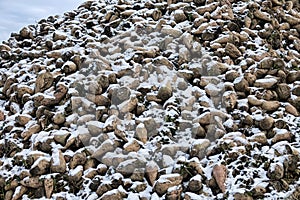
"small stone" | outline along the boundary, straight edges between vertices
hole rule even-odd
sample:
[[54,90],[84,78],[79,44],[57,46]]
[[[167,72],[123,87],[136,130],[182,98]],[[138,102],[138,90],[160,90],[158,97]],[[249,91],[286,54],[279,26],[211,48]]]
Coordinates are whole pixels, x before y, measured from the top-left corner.
[[110,81],[109,77],[108,77],[105,75],[101,75],[96,78],[96,79],[98,83],[104,91],[106,89],[109,87]]
[[8,45],[2,44],[0,44],[0,51],[11,51],[11,49]]
[[235,87],[236,91],[245,92],[249,90],[249,85],[246,79],[241,76],[241,77],[236,78],[233,83],[234,85],[234,89]]
[[100,184],[96,191],[97,195],[101,196],[105,193],[112,190],[112,186],[110,184],[106,183],[102,183],[101,186]]
[[199,140],[195,140],[191,147],[190,152],[191,157],[195,157],[193,156],[200,158],[198,159],[203,159],[201,158],[205,157],[207,148],[210,146],[210,141],[207,139],[197,139]]
[[159,168],[157,164],[153,161],[151,161],[146,164],[146,169],[145,173],[146,177],[149,181],[151,186],[153,186],[158,175],[158,172]]
[[231,43],[227,43],[225,47],[225,50],[226,54],[227,54],[231,57],[235,59],[241,56],[242,55],[238,48],[233,44]]
[[171,97],[173,93],[172,87],[169,81],[167,84],[161,86],[158,91],[157,97],[162,100],[165,101]]
[[220,85],[217,85],[213,83],[208,83],[208,85],[206,85],[204,89],[205,89],[206,94],[211,97],[217,97],[221,94],[219,93],[222,93],[222,88],[223,90],[222,85],[220,88]]
[[195,193],[199,192],[202,188],[203,187],[202,183],[202,179],[201,174],[200,176],[199,174],[191,178],[188,184],[188,188],[191,192],[195,192]]
[[194,40],[194,36],[191,34],[187,32],[186,32],[182,34],[181,38],[183,43],[186,47],[187,49],[191,49],[194,48],[195,45]]
[[110,152],[114,150],[115,148],[114,149],[114,144],[111,140],[107,140],[103,142],[92,155],[92,158],[99,159],[108,152]]
[[266,117],[260,121],[259,124],[260,128],[263,130],[270,130],[273,126],[275,121],[274,120],[272,117]]
[[246,111],[246,113],[249,109],[249,107],[248,100],[246,99],[240,99],[242,100],[237,100],[237,108],[242,111]]
[[147,129],[146,129],[144,124],[143,123],[139,123],[141,124],[138,124],[136,128],[135,137],[138,138],[141,142],[146,143],[148,139],[147,133]]
[[274,64],[274,60],[272,58],[268,57],[266,58],[265,58],[260,62],[258,67],[261,69],[270,69],[272,68]]
[[[162,56],[156,56],[158,57],[154,58],[153,63],[159,66],[164,66],[162,65],[169,67],[167,68],[172,69],[174,68],[174,64],[167,59],[166,57]],[[156,67],[156,71],[160,70],[159,69],[159,68],[157,69]]]
[[263,102],[263,100],[259,99],[257,99],[257,97],[253,95],[249,95],[248,98],[247,97],[249,103],[254,106],[261,106]]
[[260,87],[265,89],[269,89],[274,87],[277,83],[278,82],[277,79],[273,78],[267,78],[263,79],[257,79],[254,84],[255,87]]
[[106,165],[102,164],[98,164],[97,169],[98,173],[101,175],[105,175],[107,171],[108,167]]
[[166,175],[161,175],[157,181],[156,181],[154,186],[154,190],[157,194],[161,195],[165,194],[168,190],[170,188],[174,186],[177,186],[181,184],[183,178],[182,177],[180,174],[168,174]]
[[181,195],[183,190],[181,185],[177,186],[174,186],[168,189],[167,193],[166,194],[166,200],[177,200],[181,198]]
[[50,163],[51,167],[50,168],[53,173],[65,173],[67,166],[66,167],[66,162],[64,156],[61,151],[62,150],[57,150],[59,151],[54,151],[52,154],[51,162]]
[[99,136],[102,132],[103,134],[103,128],[104,124],[103,123],[98,121],[92,121],[94,120],[86,122],[86,125],[90,134],[93,136]]
[[256,133],[258,134],[254,134],[249,140],[251,142],[256,142],[260,144],[264,144],[263,145],[268,143],[267,138],[265,133]]
[[125,114],[133,111],[133,109],[134,111],[138,103],[138,99],[134,96],[133,96],[128,100],[119,105],[118,106],[120,113]]
[[247,71],[244,75],[244,77],[247,81],[249,85],[249,86],[253,86],[255,82],[257,79],[257,78],[254,74],[250,73],[247,73]]
[[128,152],[136,152],[140,149],[140,145],[138,141],[135,139],[133,139],[124,145],[124,150]]
[[266,76],[269,70],[267,69],[257,69],[254,74],[257,78],[258,79],[260,79]]
[[251,190],[251,191],[253,195],[254,198],[259,198],[263,197],[266,192],[266,188],[262,186],[258,186],[260,185],[256,186]]
[[13,84],[18,82],[16,78],[12,77],[8,77],[10,78],[7,78],[2,89],[2,93],[6,95],[7,96],[9,96],[10,91],[9,91],[12,85],[15,85]]
[[203,113],[195,119],[194,118],[194,123],[200,123],[200,125],[207,125],[211,123],[213,119],[212,114],[210,112],[207,112]]
[[272,112],[275,111],[280,107],[281,103],[278,101],[263,101],[262,105],[262,109],[264,109],[264,110]]
[[267,175],[270,179],[275,180],[281,180],[279,179],[283,178],[284,174],[284,168],[282,164],[283,163],[271,163],[267,173]]
[[58,132],[60,133],[55,133],[54,138],[53,136],[54,141],[64,146],[66,143],[67,138],[69,137],[71,133],[67,132]]
[[[218,7],[219,3],[217,2],[211,2],[213,3],[209,3],[209,4],[197,7],[196,12],[201,15],[205,15],[203,14],[207,12],[211,13],[212,12]],[[196,0],[197,2],[201,2],[200,5],[203,4],[202,0]]]
[[26,187],[22,186],[18,186],[15,191],[13,195],[13,198],[10,200],[17,200],[21,198],[27,191],[28,189]]
[[110,100],[108,98],[103,95],[99,95],[89,94],[89,92],[86,96],[86,98],[94,103],[98,106],[109,106],[110,104]]
[[64,113],[62,113],[58,112],[60,113],[55,113],[55,115],[53,117],[53,121],[55,124],[60,125],[64,123],[66,119]]
[[288,103],[285,105],[285,108],[286,112],[287,112],[297,117],[300,115],[297,109],[292,105]]
[[294,87],[292,91],[292,95],[293,94],[297,96],[300,96],[300,85],[298,85]]
[[20,182],[21,184],[22,185],[26,187],[35,188],[35,189],[40,187],[44,184],[43,183],[39,178],[40,177],[28,177],[24,179]]
[[129,159],[124,161],[120,163],[116,169],[117,172],[125,176],[129,176],[132,175],[132,174],[136,168],[140,168],[144,167],[144,162],[138,159],[134,159],[136,158],[132,159]]
[[[16,117],[16,122],[22,126],[25,126],[32,118],[30,115],[26,114],[22,114]],[[1,115],[1,111],[0,110],[0,115]],[[1,120],[1,116],[0,117],[0,122]]]
[[138,168],[134,169],[134,170],[131,176],[130,177],[131,180],[134,181],[143,181],[144,179],[145,169],[141,168]]
[[6,193],[4,199],[5,200],[11,200],[13,196],[14,193],[13,190],[8,190],[10,191],[6,191]]
[[59,103],[62,99],[67,93],[68,91],[68,87],[63,83],[58,83],[56,87],[56,89],[54,93],[55,100],[54,103],[51,104],[54,104]]
[[174,19],[176,23],[179,23],[185,21],[187,18],[184,12],[182,11],[184,10],[175,10],[174,13]]
[[51,198],[54,188],[54,180],[51,178],[46,178],[48,179],[44,179],[44,189],[45,187],[46,198]]
[[116,189],[112,189],[114,190],[108,191],[101,196],[100,199],[103,200],[113,200],[111,199],[116,200],[123,200],[123,199],[122,195],[120,191]]
[[226,190],[225,183],[227,176],[227,170],[226,166],[222,165],[215,165],[213,168],[212,174],[213,172],[213,177],[214,177],[218,186],[222,192],[223,193],[225,193]]
[[111,97],[113,104],[119,104],[125,101],[130,99],[130,96],[131,92],[130,88],[126,87],[121,87],[119,88],[118,88],[114,90],[113,91]]
[[238,72],[235,70],[229,70],[231,71],[227,71],[225,75],[225,79],[228,81],[232,82],[237,78],[240,76],[239,72]]
[[53,38],[54,42],[60,40],[64,40],[68,37],[67,36],[64,32],[59,31],[55,31],[53,34]]
[[29,29],[31,28],[25,27],[21,29],[20,32],[21,37],[25,39],[30,39],[31,38],[32,39],[33,38],[33,34],[31,30]]
[[86,173],[85,171],[84,177],[90,179],[92,179],[98,175],[99,175],[98,171],[95,169],[92,169],[88,170]]
[[120,124],[120,119],[118,117],[117,118],[115,114],[112,114],[112,115],[108,117],[105,121],[104,125],[103,126],[103,130],[106,134],[106,132],[115,131],[117,127],[118,124]]
[[298,69],[297,71],[293,71],[289,72],[286,79],[287,83],[294,83],[296,81],[300,81],[300,72]]
[[235,193],[234,195],[234,199],[237,200],[253,200],[253,199],[249,194],[245,193]]
[[206,136],[206,132],[204,128],[198,123],[194,123],[193,127],[192,128],[192,133],[193,137],[197,139],[201,138],[205,138]]
[[157,9],[156,9],[152,12],[152,16],[153,20],[158,21],[160,18],[161,20],[162,14],[161,10]]
[[300,111],[300,97],[296,97],[298,98],[294,98],[290,103],[298,110],[299,113]]
[[84,165],[86,161],[87,160],[86,155],[85,153],[76,153],[71,159],[69,163],[69,165],[70,169],[74,169],[75,168],[79,165]]
[[46,73],[42,73],[37,76],[35,88],[35,93],[42,92],[46,90],[52,86],[54,79],[53,75],[49,72],[44,72]]
[[171,26],[163,26],[162,30],[161,28],[161,33],[172,36],[176,38],[180,37],[182,35],[182,31],[181,30],[176,28],[172,28]]
[[70,74],[76,72],[77,68],[76,64],[75,63],[71,61],[67,61],[62,67],[63,72],[67,74]]
[[224,104],[226,109],[229,110],[233,110],[235,108],[237,101],[237,94],[233,91],[228,91],[224,92],[222,99],[223,104]]
[[49,160],[48,160],[44,158],[39,158],[41,159],[36,160],[34,164],[33,165],[30,170],[30,174],[33,176],[42,175],[48,172],[50,165],[50,164]]
[[276,91],[278,96],[280,100],[288,100],[286,99],[290,98],[291,94],[290,92],[291,88],[285,83],[280,83],[282,84],[278,84],[276,88]]
[[0,112],[0,121],[4,121],[5,119],[5,115],[3,111],[1,109]]
[[17,95],[19,99],[21,99],[26,95],[24,94],[29,95],[33,95],[34,93],[34,92],[33,88],[26,85],[18,85],[17,88]]
[[90,83],[89,81],[88,89],[88,93],[98,95],[102,94],[102,90],[103,91],[101,86],[99,85],[97,81],[91,81]]
[[4,188],[5,191],[12,190],[14,190],[17,186],[18,188],[18,182],[20,181],[18,181],[15,179],[11,181],[10,184],[6,184]]
[[21,134],[21,136],[25,139],[23,140],[28,140],[32,135],[39,132],[40,130],[41,132],[41,126],[38,124],[34,123],[32,124],[30,125],[32,126],[28,126]]
[[290,195],[289,194],[287,198],[290,199],[299,199],[300,197],[300,186],[297,186]]
[[288,130],[284,129],[281,129],[275,128],[272,130],[276,133],[275,134],[271,141],[273,144],[281,141],[291,141],[292,136],[291,132],[289,132]]
[[81,177],[82,179],[83,173],[83,166],[80,165],[78,166],[74,169],[71,169],[69,172],[69,181],[75,183],[79,181],[80,181]]
[[262,11],[257,9],[257,11],[256,9],[253,13],[256,18],[269,22],[271,21],[271,17],[269,13],[265,12]]

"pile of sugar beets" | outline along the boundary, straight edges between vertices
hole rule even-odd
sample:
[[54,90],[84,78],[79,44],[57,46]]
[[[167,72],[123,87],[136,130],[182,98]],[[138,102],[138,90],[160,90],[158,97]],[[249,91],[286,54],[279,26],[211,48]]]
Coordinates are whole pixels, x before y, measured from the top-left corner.
[[300,199],[300,56],[300,3],[296,0],[206,0],[111,0],[85,1],[75,10],[41,20],[36,24],[24,27],[0,45],[0,199],[10,200],[27,199],[96,199],[109,200],[113,199],[148,200],[165,199],[169,200],[224,199]]

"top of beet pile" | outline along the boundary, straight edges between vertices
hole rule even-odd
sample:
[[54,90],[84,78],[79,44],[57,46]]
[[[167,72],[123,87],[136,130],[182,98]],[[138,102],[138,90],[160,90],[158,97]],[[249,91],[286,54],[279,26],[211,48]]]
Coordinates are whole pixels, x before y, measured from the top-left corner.
[[168,199],[275,199],[281,198],[300,199],[300,77],[300,6],[298,1],[272,0],[263,1],[207,0],[177,0],[160,1],[150,0],[106,1],[86,1],[76,9],[59,16],[50,16],[22,29],[0,45],[0,199],[10,200],[27,199],[115,199],[145,200]]

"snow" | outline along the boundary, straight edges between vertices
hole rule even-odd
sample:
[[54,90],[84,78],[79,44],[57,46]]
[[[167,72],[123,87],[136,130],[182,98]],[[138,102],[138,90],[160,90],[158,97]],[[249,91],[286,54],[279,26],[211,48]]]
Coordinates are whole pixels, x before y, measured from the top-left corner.
[[20,191],[21,193],[21,186],[17,186],[14,192],[13,198],[16,199],[16,196],[19,195]]
[[134,193],[130,193],[127,198],[127,199],[134,200],[139,200],[140,199],[138,194]]
[[169,178],[181,177],[180,176],[180,174],[175,173],[173,174],[169,174],[161,175],[157,181],[161,183],[170,182]]
[[119,193],[119,190],[118,189],[115,189],[111,190],[103,194],[100,198],[101,199],[103,198],[101,197],[108,196]]
[[98,195],[95,193],[93,193],[89,195],[86,200],[94,200],[98,199]]
[[48,140],[49,139],[53,138],[53,136],[50,136],[50,132],[44,131],[39,132],[38,134],[34,135],[31,136],[31,141],[35,144],[38,142],[44,142]]
[[233,83],[233,84],[237,84],[241,82],[242,81],[244,77],[243,76],[239,76],[241,77],[236,78]]
[[157,193],[153,193],[151,196],[151,199],[149,200],[160,200],[161,199],[158,195]]
[[57,148],[53,148],[52,154],[52,158],[53,162],[52,165],[55,166],[59,166],[60,164],[59,153],[59,149]]
[[258,79],[257,78],[256,83],[268,83],[273,84],[277,83],[277,80],[274,78],[265,78],[263,79]]
[[252,115],[252,116],[255,121],[260,121],[264,119],[265,117],[261,114],[256,114]]
[[[79,118],[79,114],[75,114],[67,116],[67,122],[71,124],[69,129],[61,130],[43,131],[34,135],[31,139],[34,143],[40,141],[44,141],[56,135],[71,134],[68,140],[68,142],[82,134],[90,134],[87,127],[92,126],[101,128],[112,126],[118,121],[117,129],[123,131],[129,142],[121,148],[116,148],[114,153],[106,153],[103,159],[116,158],[122,160],[127,159],[119,165],[120,167],[132,164],[137,159],[149,164],[158,168],[164,168],[166,175],[161,175],[158,181],[168,181],[168,178],[176,177],[180,174],[170,174],[174,169],[175,162],[187,162],[195,161],[203,171],[205,177],[208,181],[212,176],[213,165],[224,162],[225,156],[223,153],[199,160],[198,158],[193,158],[189,160],[188,154],[181,149],[189,149],[192,144],[197,145],[209,143],[208,151],[219,145],[235,143],[241,146],[230,147],[229,152],[237,152],[240,157],[246,152],[245,146],[250,143],[248,141],[256,136],[266,134],[258,128],[249,128],[250,137],[244,135],[243,132],[227,132],[224,137],[214,141],[210,141],[206,139],[194,140],[191,136],[190,129],[182,130],[177,130],[175,135],[176,141],[170,141],[178,144],[166,144],[160,143],[162,138],[167,138],[161,130],[169,130],[162,125],[168,125],[173,126],[173,123],[165,123],[165,115],[171,116],[178,123],[188,122],[192,123],[194,119],[210,113],[215,120],[217,116],[221,115],[218,126],[223,126],[231,128],[240,121],[234,120],[232,116],[227,115],[224,108],[216,109],[206,109],[205,113],[201,113],[199,102],[206,103],[212,108],[214,107],[212,100],[206,94],[205,90],[188,83],[185,90],[177,90],[176,86],[184,78],[178,78],[177,70],[171,69],[166,66],[158,66],[150,64],[151,59],[144,59],[150,63],[145,63],[141,66],[137,64],[129,64],[126,60],[132,57],[133,51],[137,50],[141,52],[153,50],[157,44],[158,39],[146,45],[135,49],[125,50],[125,56],[121,55],[123,50],[113,44],[104,45],[99,42],[90,42],[87,46],[92,49],[104,48],[107,47],[110,53],[118,53],[114,55],[109,55],[105,58],[100,58],[101,62],[105,62],[112,63],[112,68],[110,72],[104,71],[98,72],[107,74],[127,70],[134,73],[134,77],[126,76],[117,79],[120,86],[130,87],[133,90],[137,88],[144,88],[149,90],[149,95],[156,96],[158,87],[168,84],[172,84],[173,90],[173,95],[162,107],[159,103],[152,101],[147,106],[147,110],[141,116],[127,115],[124,119],[120,120],[114,115],[109,114],[109,118],[105,122],[91,121],[93,114],[89,114]],[[145,144],[141,144],[141,149],[137,152],[131,152],[127,155],[123,155],[122,148],[126,147],[134,142],[133,136],[135,128],[147,128],[144,124],[149,119],[154,119],[157,123],[157,128],[163,136],[160,135]],[[242,169],[245,174],[237,177],[229,177],[226,183],[228,189],[229,195],[228,199],[233,199],[234,192],[244,192],[244,189],[239,188],[242,182],[235,183],[239,177],[240,179],[251,178],[256,169],[259,174],[260,178],[255,178],[251,188],[255,185],[265,185],[268,181],[265,170],[260,167],[254,169],[250,167],[249,169]],[[284,143],[278,142],[270,148],[258,146],[255,151],[251,151],[252,155],[257,154],[280,163],[284,162],[285,156],[274,157],[275,148],[281,154],[285,154]],[[87,80],[95,78],[91,75],[86,76],[76,73],[66,78],[71,82],[77,79],[87,84]],[[103,182],[109,182],[111,178],[123,178],[120,174],[116,174],[113,166],[109,166],[108,170],[110,174],[105,177],[101,177]],[[140,196],[144,196],[148,199],[162,199],[154,193],[148,184],[146,191],[141,192]],[[208,82],[206,89],[210,92],[219,92],[220,86],[224,86],[222,81],[224,77],[221,77],[219,85]],[[54,166],[59,164],[58,149],[62,149],[62,145],[52,145],[53,149],[52,156]],[[93,102],[89,101],[82,97],[82,102],[84,109],[92,107],[101,110],[108,109],[103,106],[96,108]],[[76,46],[56,51],[60,53],[75,49],[83,55],[87,53],[82,47]],[[163,30],[167,33],[173,30],[176,35],[184,24],[178,25],[173,29],[168,23]],[[118,140],[113,131],[106,134],[110,139],[101,144],[115,144],[114,140]],[[268,115],[260,111],[253,113],[254,121],[259,121]],[[202,194],[198,195],[189,192],[185,192],[193,199],[210,199]],[[257,83],[268,83],[278,79],[267,76],[263,79],[259,79]],[[155,71],[144,77],[138,77],[139,70],[151,70]],[[69,175],[74,175],[83,170],[82,166],[76,168],[68,171]],[[163,150],[168,150],[172,148],[175,148],[174,155],[163,155]],[[204,192],[208,195],[214,196],[211,190],[204,184]],[[238,100],[238,107],[243,106],[247,104],[247,99]],[[288,130],[274,128],[276,134],[284,134]],[[74,154],[73,150],[66,150],[63,155],[72,157]],[[47,90],[47,95],[43,94],[38,94],[50,98],[54,88]],[[77,91],[71,88],[68,92],[68,95],[79,95]],[[129,193],[128,199],[132,199],[139,198],[137,194]],[[227,67],[231,69],[238,70],[242,74],[242,70],[235,66],[228,65]],[[202,181],[202,176],[198,174],[191,179]],[[31,101],[24,110],[28,109],[33,110],[34,107]],[[117,42],[123,39],[122,37],[110,39],[111,42]],[[73,20],[71,23],[75,22],[76,26],[80,27],[82,21]],[[62,112],[68,107],[66,106],[55,107]],[[47,154],[43,154],[41,159],[47,159],[52,158]],[[233,81],[238,84],[242,79],[242,75]],[[107,90],[104,95],[108,96],[109,91],[115,86],[110,86]],[[262,43],[262,39],[253,39],[252,43],[256,42]],[[228,164],[229,168],[239,164],[234,162]],[[158,166],[153,159],[157,159],[159,164],[163,162],[163,166]],[[93,192],[88,199],[93,199],[97,198]],[[173,13],[178,14],[183,12],[177,8]],[[12,71],[17,71],[21,68],[16,65]],[[192,73],[188,70],[178,70],[183,73]],[[55,70],[55,65],[49,66],[50,71]],[[160,56],[152,60],[158,61],[164,57]],[[24,59],[24,68],[30,65]],[[185,121],[181,118],[183,114],[187,114]],[[95,50],[93,53],[95,57],[100,53]],[[231,176],[232,169],[230,168],[227,176]],[[94,38],[90,36],[84,36],[92,41]],[[81,123],[74,124],[78,117]],[[127,192],[122,188],[118,188],[118,191]],[[247,65],[245,59],[240,65]],[[96,167],[98,168],[107,166],[101,164]],[[254,54],[260,51],[260,49],[256,52],[250,52],[249,55]],[[223,194],[219,194],[217,198],[223,198]],[[200,26],[211,25],[205,22]],[[22,151],[21,156],[29,152]],[[158,37],[155,32],[151,37]],[[10,116],[11,121],[14,121],[14,117]],[[251,157],[249,162],[255,162]],[[177,188],[175,185],[170,191]],[[87,149],[93,147],[86,145]],[[178,51],[173,54],[178,56]],[[199,67],[199,64],[195,64],[195,67]],[[118,105],[120,109],[124,105]],[[133,130],[127,130],[131,126]],[[248,35],[244,30],[243,34]],[[71,195],[68,198],[76,197]],[[96,15],[101,15],[97,11]],[[173,46],[177,48],[177,43]],[[254,92],[256,88],[251,88]],[[246,114],[237,112],[236,114]],[[58,20],[62,22],[63,18]],[[54,72],[58,74],[59,70]],[[18,170],[18,167],[12,170]],[[116,190],[109,192],[118,192]],[[125,106],[128,102],[123,103]],[[58,41],[55,45],[59,45]],[[50,58],[47,62],[51,62]],[[32,83],[29,87],[33,87]],[[153,157],[154,152],[156,157]]]
[[191,180],[200,181],[201,183],[202,179],[202,176],[198,174],[197,175],[191,178]]
[[167,155],[163,155],[163,160],[162,161],[163,165],[162,163],[163,167],[169,167],[173,165],[174,163],[174,161],[171,156]]
[[51,157],[50,156],[48,157],[39,157],[34,163],[31,167],[31,169],[35,168],[42,160],[44,160],[50,163]]
[[277,135],[283,135],[289,132],[287,131],[289,130],[283,129],[274,128],[273,131],[275,131]]
[[82,165],[78,165],[75,169],[70,169],[69,172],[70,177],[71,176],[75,176],[76,175],[81,171],[83,171],[83,166]]

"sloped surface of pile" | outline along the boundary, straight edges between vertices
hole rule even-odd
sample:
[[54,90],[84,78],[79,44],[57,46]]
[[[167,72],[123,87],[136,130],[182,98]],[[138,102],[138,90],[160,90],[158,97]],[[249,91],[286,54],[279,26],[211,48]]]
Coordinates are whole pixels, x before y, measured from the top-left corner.
[[87,1],[74,10],[59,16],[51,16],[12,34],[9,40],[0,44],[0,199],[8,200],[49,198],[54,199],[205,199],[275,199],[280,198],[299,199],[300,155],[299,135],[300,129],[300,59],[300,27],[299,2],[271,0],[266,1],[204,0],[165,1],[130,0],[126,1]]

